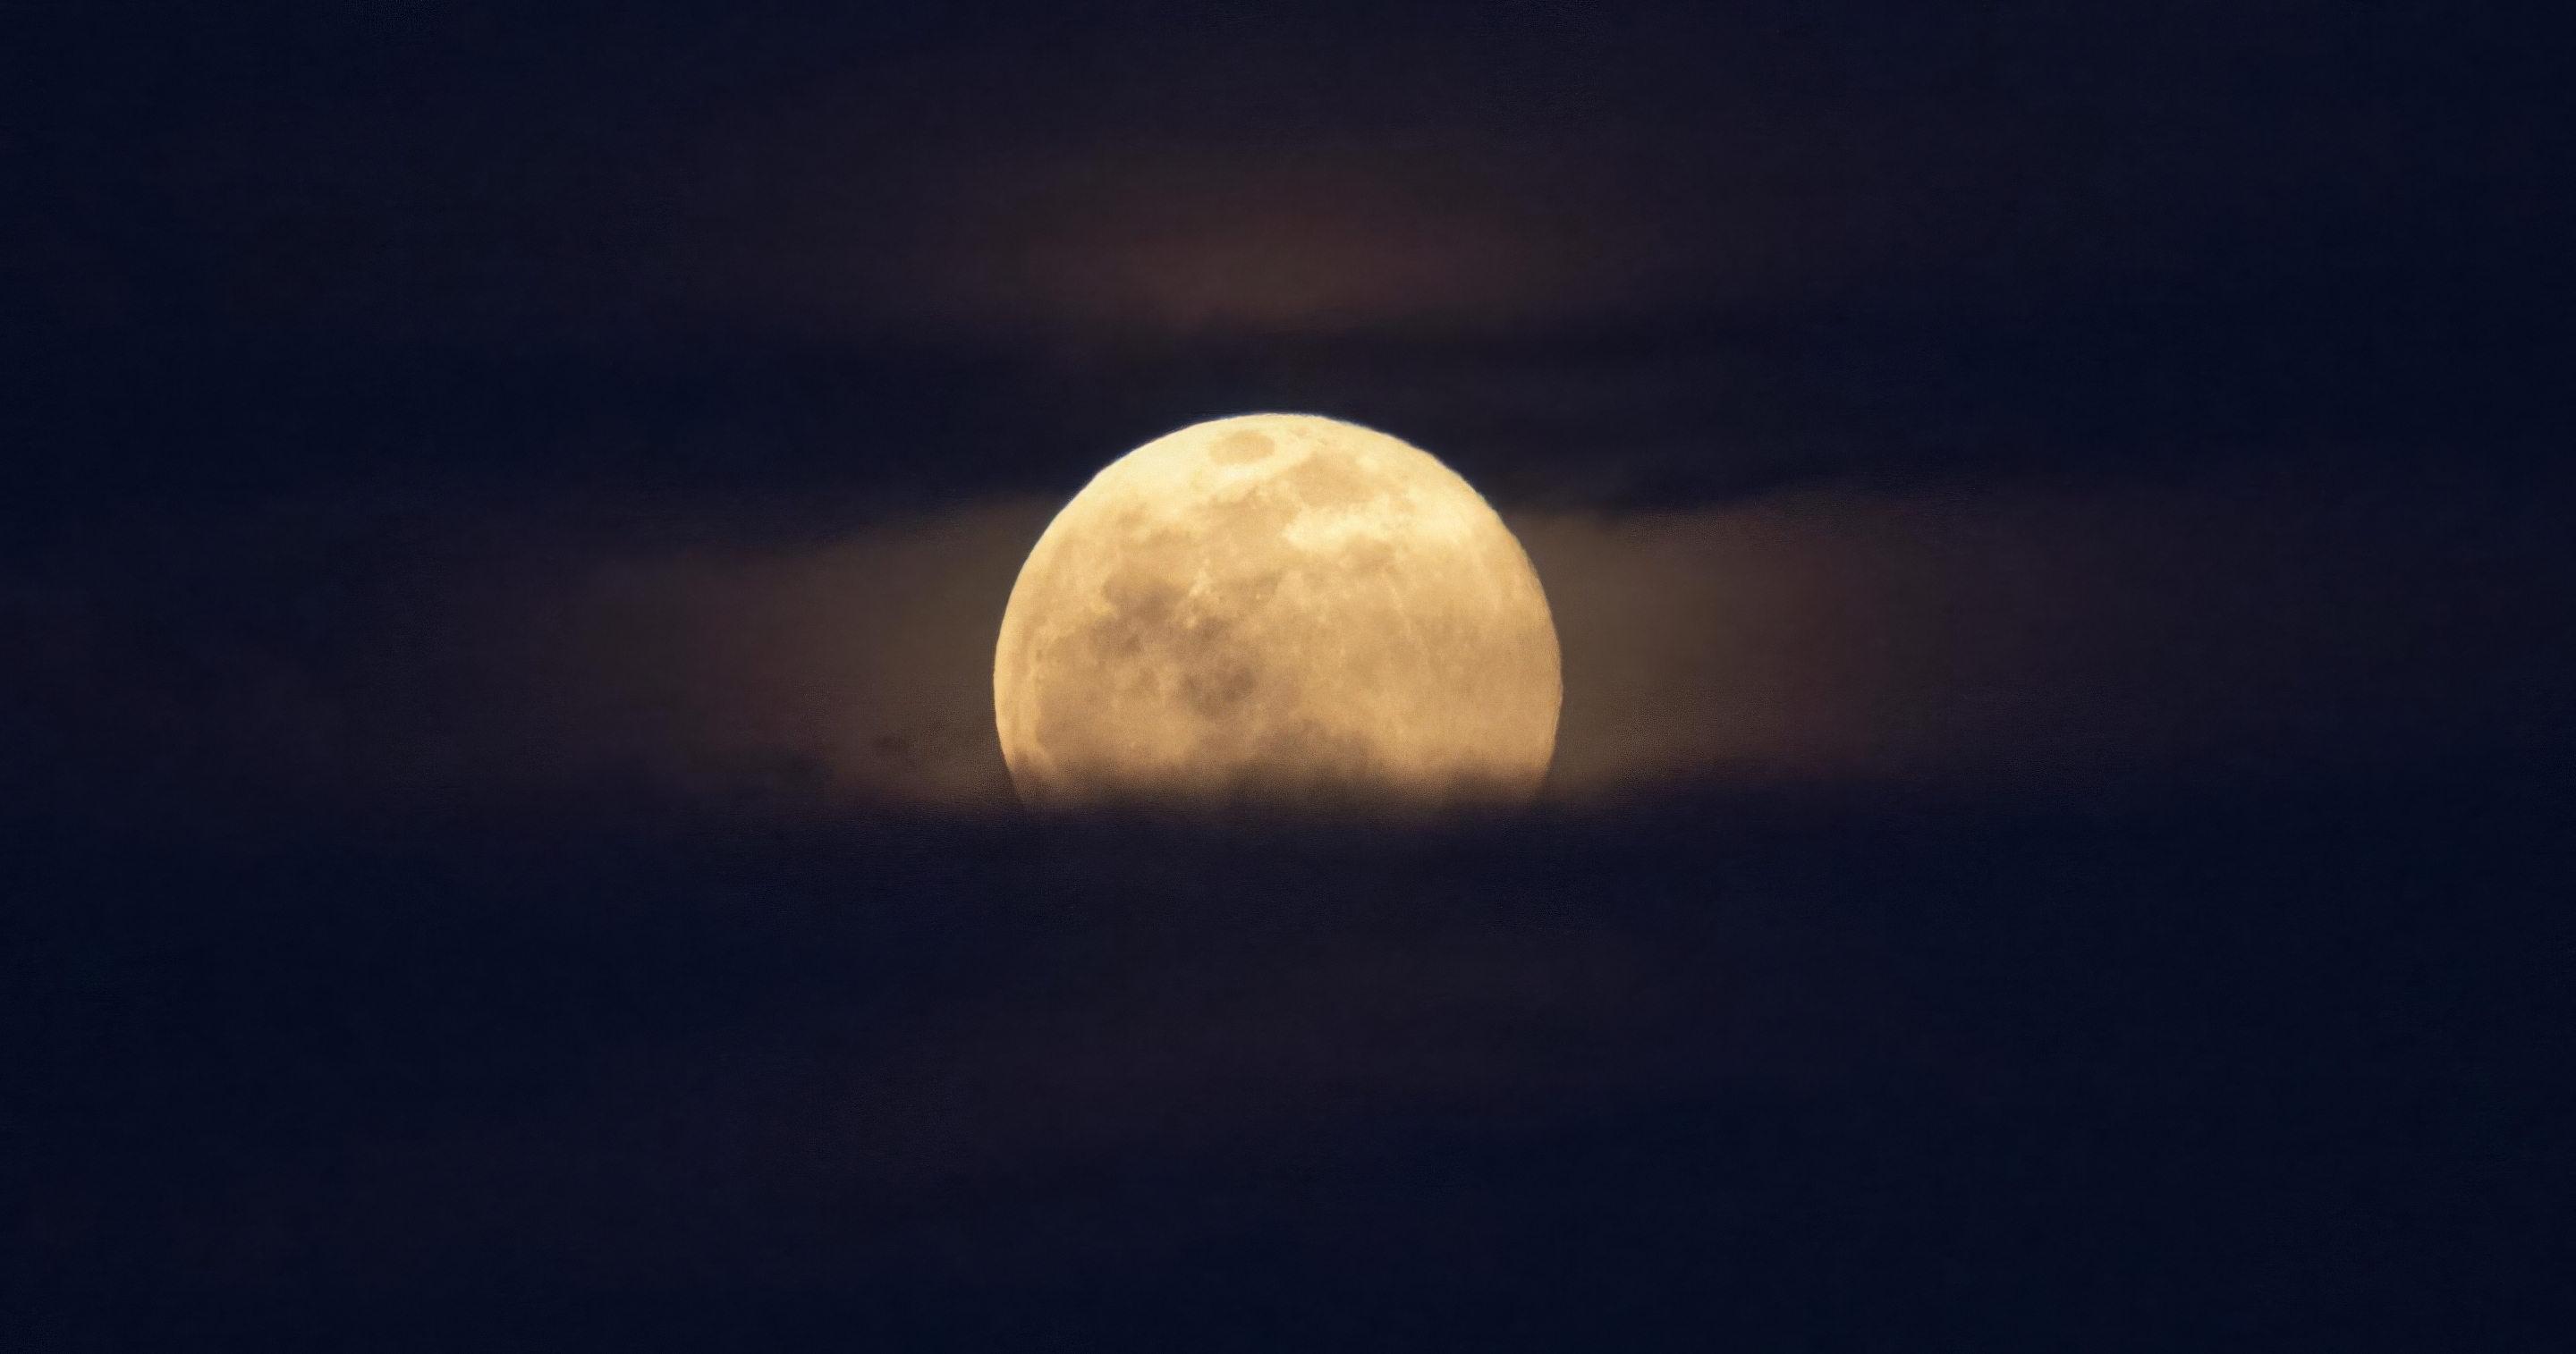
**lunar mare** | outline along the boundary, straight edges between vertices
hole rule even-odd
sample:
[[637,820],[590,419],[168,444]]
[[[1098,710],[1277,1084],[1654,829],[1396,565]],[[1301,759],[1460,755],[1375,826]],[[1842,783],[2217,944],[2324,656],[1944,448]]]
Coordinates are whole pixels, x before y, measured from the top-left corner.
[[1199,423],[1145,444],[1105,468],[1055,518],[1027,557],[1008,602],[996,651],[993,694],[1000,741],[1016,792],[1032,808],[1078,807],[1122,803],[1450,807],[1523,801],[1536,793],[1552,754],[1562,689],[1557,638],[1541,584],[1516,538],[1471,486],[1429,454],[1382,433],[1319,416],[1258,414]]

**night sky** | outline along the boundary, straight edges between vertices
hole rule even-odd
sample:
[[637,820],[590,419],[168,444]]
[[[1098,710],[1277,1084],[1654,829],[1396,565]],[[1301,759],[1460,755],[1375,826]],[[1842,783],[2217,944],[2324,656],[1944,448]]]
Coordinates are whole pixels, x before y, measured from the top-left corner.
[[[2568,1339],[2576,803],[2576,477],[2568,470],[2576,69],[2537,13],[2390,2],[1164,5],[245,3],[0,7],[0,1349],[58,1350],[2544,1350]],[[1109,459],[1188,422],[1263,409],[1331,414],[1413,441],[1477,484],[1523,540],[1557,614],[1567,692],[1548,790],[1525,815],[1458,822],[1034,820],[1013,799],[991,722],[991,647],[1017,566],[1056,508]]]

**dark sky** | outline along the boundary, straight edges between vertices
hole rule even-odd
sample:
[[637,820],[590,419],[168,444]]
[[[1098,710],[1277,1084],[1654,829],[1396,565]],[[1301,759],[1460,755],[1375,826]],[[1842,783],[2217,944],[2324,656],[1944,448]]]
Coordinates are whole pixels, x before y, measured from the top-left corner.
[[[2543,1256],[2566,1205],[2564,820],[2576,734],[2576,484],[2566,472],[2570,63],[2536,13],[2399,3],[1079,6],[20,3],[0,18],[0,865],[0,1270],[31,1277],[27,1348],[2538,1348],[2564,1311]],[[990,644],[1016,565],[1056,505],[1122,450],[1195,419],[1265,409],[1331,413],[1413,440],[1477,483],[1524,539],[1559,618],[1568,693],[1548,797],[1527,820],[1426,831],[1034,825],[1012,805],[989,721]]]

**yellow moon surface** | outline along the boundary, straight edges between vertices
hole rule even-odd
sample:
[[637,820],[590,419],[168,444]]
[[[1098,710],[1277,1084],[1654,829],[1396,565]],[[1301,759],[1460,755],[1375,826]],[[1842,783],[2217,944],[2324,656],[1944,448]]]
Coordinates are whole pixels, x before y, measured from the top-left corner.
[[1425,451],[1365,427],[1313,415],[1256,414],[1195,424],[1145,444],[1106,467],[1054,519],[1026,559],[1006,608],[996,653],[993,691],[1000,742],[1019,798],[1036,808],[1114,805],[1449,808],[1516,803],[1535,795],[1551,758],[1562,692],[1558,641],[1541,584],[1515,536],[1470,485]]

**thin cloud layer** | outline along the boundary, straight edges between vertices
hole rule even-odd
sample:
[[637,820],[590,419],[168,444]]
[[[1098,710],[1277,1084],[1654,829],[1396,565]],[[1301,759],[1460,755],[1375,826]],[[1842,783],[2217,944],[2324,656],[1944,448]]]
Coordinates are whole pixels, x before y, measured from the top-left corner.
[[[1548,794],[1574,810],[1675,783],[2010,786],[2072,778],[2199,776],[2447,755],[2533,755],[2575,737],[2559,699],[2576,657],[2549,624],[2576,589],[2576,552],[2555,528],[2551,500],[2398,483],[2326,497],[2284,485],[2213,484],[2190,490],[1991,488],[1911,495],[1816,490],[1673,514],[1534,513],[1512,517],[1548,592],[1563,644],[1566,696]],[[340,636],[328,651],[299,645],[255,603],[277,582],[263,573],[17,586],[6,614],[24,662],[11,671],[13,799],[113,817],[299,811],[348,800],[591,811],[640,806],[801,818],[892,808],[975,814],[1011,810],[989,704],[992,643],[1012,580],[1051,505],[1025,502],[956,509],[785,545],[449,547],[400,586],[355,586],[306,627]]]
[[2553,525],[2555,497],[2519,501],[2446,483],[2383,484],[2352,490],[2217,481],[2190,488],[2069,490],[2008,486],[1920,494],[1802,491],[1708,512],[1635,517],[1553,516],[1520,526],[1560,615],[1568,695],[1552,787],[1575,803],[1673,779],[2006,786],[2078,778],[2210,776],[2441,756],[2539,753],[2576,735],[2554,693],[2576,669],[2576,651],[2544,620],[2576,595],[2576,555]]

